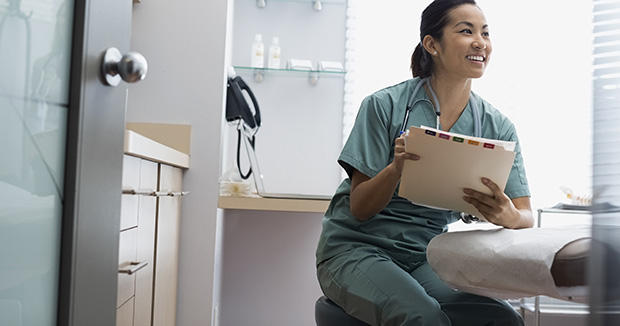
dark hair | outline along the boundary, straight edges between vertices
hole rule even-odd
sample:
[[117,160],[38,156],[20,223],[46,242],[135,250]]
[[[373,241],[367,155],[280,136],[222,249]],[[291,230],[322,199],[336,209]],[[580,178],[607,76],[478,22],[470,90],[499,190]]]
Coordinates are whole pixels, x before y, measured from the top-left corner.
[[422,45],[422,41],[426,35],[430,35],[437,40],[441,40],[444,26],[448,23],[448,15],[452,9],[464,4],[470,4],[477,5],[475,0],[435,0],[424,10],[421,17],[420,32],[420,41],[417,45],[411,58],[411,67],[413,77],[418,77],[425,78],[431,76],[434,70],[434,65],[430,54],[426,51]]

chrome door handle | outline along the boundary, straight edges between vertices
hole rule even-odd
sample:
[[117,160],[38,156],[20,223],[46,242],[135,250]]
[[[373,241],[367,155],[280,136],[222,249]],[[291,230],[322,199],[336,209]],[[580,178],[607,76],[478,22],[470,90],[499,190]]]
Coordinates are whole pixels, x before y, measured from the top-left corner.
[[117,86],[120,82],[121,79],[129,83],[134,83],[143,80],[146,76],[148,65],[144,56],[136,52],[130,52],[122,56],[120,52],[117,48],[111,47],[105,51],[101,66],[101,74],[106,85],[111,86]]
[[126,267],[118,270],[118,272],[126,274],[131,275],[137,272],[148,265],[148,261],[144,261],[142,262],[130,262],[129,266]]

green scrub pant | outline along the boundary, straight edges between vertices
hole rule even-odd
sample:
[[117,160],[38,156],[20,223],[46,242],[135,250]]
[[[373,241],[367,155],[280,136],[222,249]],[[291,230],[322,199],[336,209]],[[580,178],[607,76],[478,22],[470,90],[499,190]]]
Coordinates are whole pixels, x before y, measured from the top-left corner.
[[522,318],[507,302],[454,290],[441,281],[425,261],[409,272],[401,268],[387,255],[374,247],[360,247],[340,254],[319,264],[317,268],[318,279],[324,294],[352,316],[373,326],[441,326],[445,325],[466,326],[520,326],[524,325]]

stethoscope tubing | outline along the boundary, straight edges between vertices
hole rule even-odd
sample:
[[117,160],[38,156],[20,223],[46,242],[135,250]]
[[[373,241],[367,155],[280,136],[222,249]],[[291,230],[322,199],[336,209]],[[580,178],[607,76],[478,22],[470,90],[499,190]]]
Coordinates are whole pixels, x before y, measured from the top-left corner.
[[[437,117],[436,129],[439,129],[440,125],[439,119],[441,114],[438,98],[437,98],[436,94],[430,85],[428,77],[421,80],[416,86],[410,96],[407,103],[406,110],[400,133],[404,133],[407,129],[407,125],[410,113],[415,106],[417,104],[422,101],[428,102],[435,109],[435,113]],[[471,94],[470,97],[469,102],[472,109],[472,114],[474,122],[474,137],[481,137],[481,121],[479,109],[477,103],[473,100]],[[433,99],[437,105],[433,105],[431,101],[424,99],[414,100],[421,87],[428,82],[430,92]]]

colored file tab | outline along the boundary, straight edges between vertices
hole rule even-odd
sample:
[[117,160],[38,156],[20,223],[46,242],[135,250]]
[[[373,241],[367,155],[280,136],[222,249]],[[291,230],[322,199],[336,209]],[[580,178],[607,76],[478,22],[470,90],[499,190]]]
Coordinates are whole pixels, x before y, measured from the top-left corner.
[[[492,149],[496,146],[500,146],[507,150],[513,151],[515,147],[516,143],[515,142],[481,138],[453,133],[443,131],[425,126],[418,127],[423,130],[426,135],[433,136],[437,136],[443,139],[451,139],[455,142],[464,143],[475,146],[479,146],[482,144],[484,148]],[[409,129],[406,133],[408,135],[410,131]]]

